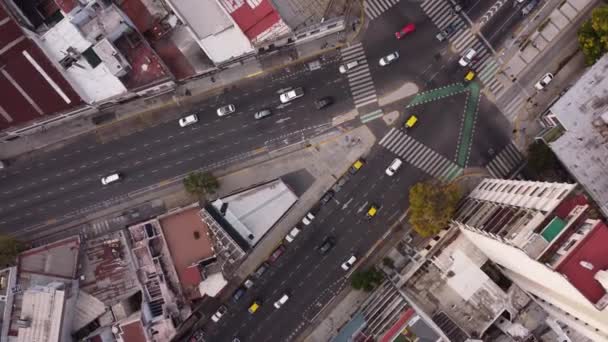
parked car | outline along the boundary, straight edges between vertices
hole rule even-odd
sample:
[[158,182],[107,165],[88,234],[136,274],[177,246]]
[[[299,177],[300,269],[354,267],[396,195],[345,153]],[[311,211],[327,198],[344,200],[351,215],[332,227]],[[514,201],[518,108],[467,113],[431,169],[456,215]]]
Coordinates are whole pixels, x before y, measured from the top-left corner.
[[359,159],[353,163],[349,170],[349,173],[354,174],[355,174],[364,166],[365,162],[363,159]]
[[246,291],[247,290],[243,287],[240,287],[236,289],[232,296],[232,300],[235,304],[236,303],[245,295]]
[[463,67],[465,67],[469,65],[473,60],[477,54],[476,50],[472,48],[469,48],[464,54],[459,61],[459,65]]
[[179,123],[180,127],[185,127],[193,124],[198,122],[198,117],[196,114],[193,114],[186,116],[179,119]]
[[446,27],[436,35],[436,39],[441,42],[450,37],[455,31],[457,27],[457,25],[456,23],[452,23]]
[[269,257],[267,261],[270,263],[274,263],[284,252],[285,250],[285,246],[281,244],[275,249]]
[[223,106],[217,109],[217,115],[221,117],[224,116],[231,114],[235,112],[235,106],[232,104],[228,104],[230,105]]
[[315,214],[311,211],[309,211],[302,220],[302,223],[305,225],[310,225],[310,224],[315,217]]
[[355,60],[339,66],[339,72],[342,74],[344,74],[353,69],[359,65],[359,61]]
[[220,306],[216,312],[212,315],[211,320],[216,323],[224,316],[227,312],[228,311],[226,307],[222,305],[223,306]]
[[247,278],[244,282],[243,285],[245,288],[250,289],[252,286],[253,288],[254,283],[251,279]]
[[303,96],[304,94],[303,88],[299,87],[285,92],[280,95],[280,99],[281,103],[287,103],[296,99]]
[[289,300],[289,295],[286,293],[285,293],[274,303],[274,307],[277,309],[278,309],[283,305]]
[[300,232],[301,231],[298,227],[294,227],[285,237],[286,242],[290,243],[293,242],[293,241]]
[[379,65],[382,66],[386,66],[392,63],[398,59],[399,57],[399,53],[395,51],[395,52],[389,54],[389,55],[382,57],[379,61]]
[[412,33],[415,31],[416,27],[414,23],[409,23],[406,25],[400,30],[395,33],[395,37],[398,39],[401,39],[407,35]]
[[273,113],[268,109],[264,109],[259,111],[254,114],[254,119],[258,120],[269,116]]
[[264,262],[260,264],[260,265],[253,273],[254,276],[258,278],[259,278],[268,270],[270,266],[267,262]]
[[535,88],[538,90],[542,90],[551,82],[554,77],[552,73],[547,73],[535,84]]
[[522,16],[525,16],[532,12],[539,2],[538,0],[532,0],[524,7],[521,9]]
[[329,236],[325,238],[322,243],[318,248],[319,253],[322,255],[326,255],[332,249],[335,244],[335,240],[333,237]]
[[333,197],[335,194],[335,192],[334,191],[330,189],[321,197],[320,202],[323,205],[327,204]]
[[343,263],[342,263],[341,267],[344,271],[348,271],[356,262],[357,260],[356,256],[352,255],[350,258]]
[[322,97],[324,98],[317,99],[315,102],[315,107],[319,110],[320,110],[329,106],[332,104],[333,104],[333,98],[331,97]]

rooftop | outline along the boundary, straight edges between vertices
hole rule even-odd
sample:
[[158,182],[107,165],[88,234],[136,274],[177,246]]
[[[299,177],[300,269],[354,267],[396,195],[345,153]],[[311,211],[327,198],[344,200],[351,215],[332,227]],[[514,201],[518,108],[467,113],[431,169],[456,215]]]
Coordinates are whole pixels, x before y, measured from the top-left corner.
[[221,0],[219,1],[234,20],[246,36],[255,44],[266,40],[271,39],[290,32],[290,30],[281,18],[278,12],[274,9],[269,0],[262,0],[254,2],[248,1]]
[[2,67],[0,73],[0,88],[3,95],[0,99],[0,130],[15,125],[38,119],[46,115],[66,111],[82,105],[82,99],[36,45],[24,35],[21,29],[9,15],[1,3],[0,8],[0,54],[2,61]]
[[596,280],[594,276],[600,270],[608,270],[608,254],[605,247],[608,243],[608,226],[600,221],[576,244],[568,255],[557,265],[556,270],[565,275],[572,284],[592,303],[597,303],[607,293],[605,288]]
[[605,171],[608,167],[608,123],[606,119],[608,111],[608,55],[605,55],[590,68],[551,108],[551,112],[556,116],[567,131],[561,137],[549,144],[560,160],[581,185],[585,187],[603,211],[604,215],[608,215],[608,177],[605,177]]
[[29,322],[26,326],[19,327],[17,342],[43,341],[48,342],[60,341],[62,321],[63,320],[65,304],[65,292],[61,283],[52,283],[47,286],[36,286],[25,291],[23,297],[20,319]]
[[200,261],[214,255],[214,253],[208,233],[208,228],[201,220],[198,214],[200,208],[194,207],[170,215],[160,219],[160,223],[176,270],[181,283],[182,287],[197,287],[202,280],[201,273],[197,266]]
[[78,265],[78,257],[81,246],[79,236],[64,239],[57,242],[28,250],[20,254],[18,259],[19,265],[19,271],[22,273],[31,273],[68,279],[75,279]]
[[224,212],[224,217],[240,236],[248,242],[250,246],[254,246],[295,203],[298,198],[295,194],[282,180],[278,179],[231,195],[217,200],[212,203],[218,212]]
[[119,325],[121,333],[119,333],[121,338],[119,341],[126,342],[147,342],[147,338],[144,329],[143,325],[140,319],[139,319],[123,324]]

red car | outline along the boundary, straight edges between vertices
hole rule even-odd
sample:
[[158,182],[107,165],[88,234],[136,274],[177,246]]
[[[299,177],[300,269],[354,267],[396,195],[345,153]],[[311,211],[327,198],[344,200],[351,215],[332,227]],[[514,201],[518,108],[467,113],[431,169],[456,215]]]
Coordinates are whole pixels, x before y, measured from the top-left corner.
[[405,36],[415,31],[416,28],[415,25],[416,24],[410,23],[406,25],[401,29],[402,30],[396,32],[395,35],[397,39],[401,39]]

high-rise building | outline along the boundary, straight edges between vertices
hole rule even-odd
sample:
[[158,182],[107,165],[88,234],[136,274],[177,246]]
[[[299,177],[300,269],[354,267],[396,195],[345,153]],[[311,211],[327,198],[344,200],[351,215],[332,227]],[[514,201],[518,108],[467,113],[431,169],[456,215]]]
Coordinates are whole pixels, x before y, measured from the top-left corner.
[[608,341],[608,293],[608,254],[605,249],[608,244],[608,227],[601,220],[593,218],[594,212],[584,196],[574,194],[576,184],[566,184],[509,180],[487,179],[479,184],[462,203],[452,222],[483,252],[495,263],[500,266],[504,274],[525,291],[558,322],[573,328],[594,341]]

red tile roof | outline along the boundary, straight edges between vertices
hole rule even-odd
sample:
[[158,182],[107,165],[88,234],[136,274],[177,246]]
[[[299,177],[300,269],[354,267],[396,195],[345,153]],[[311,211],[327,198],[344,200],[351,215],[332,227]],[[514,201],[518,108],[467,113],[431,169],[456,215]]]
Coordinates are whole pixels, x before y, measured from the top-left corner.
[[125,0],[120,3],[120,7],[125,13],[133,22],[135,26],[142,34],[146,32],[152,28],[155,24],[157,20],[140,0]]
[[188,60],[172,41],[166,35],[164,38],[151,42],[151,44],[163,61],[178,80],[190,77],[196,74],[195,70]]
[[243,4],[230,14],[235,21],[248,38],[251,40],[255,38],[278,22],[281,19],[279,15],[272,6],[268,0],[262,0],[259,5],[253,8],[249,6],[248,2],[243,2]]
[[166,70],[157,54],[144,42],[139,39],[140,35],[134,34],[130,36],[123,36],[114,42],[117,47],[125,56],[132,68],[126,75],[121,78],[126,87],[130,90],[136,90],[159,82],[170,78],[170,72]]
[[398,321],[389,329],[379,341],[382,342],[388,342],[393,341],[396,336],[399,332],[403,330],[404,326],[409,322],[410,318],[414,315],[415,311],[411,308],[408,308],[402,315]]
[[121,325],[121,329],[123,333],[122,335],[123,341],[128,342],[147,342],[146,336],[141,322],[142,321],[138,320],[124,325]]
[[[597,303],[600,298],[606,294],[605,290],[598,281],[594,279],[594,275],[598,270],[608,270],[608,254],[605,249],[608,244],[608,226],[600,222],[580,241],[556,268],[557,271],[567,276],[568,280],[572,284],[588,299],[593,303]],[[581,261],[589,262],[594,266],[592,271],[580,265]]]
[[72,11],[78,4],[79,3],[75,0],[55,0],[55,2],[63,12],[67,14],[68,13]]

